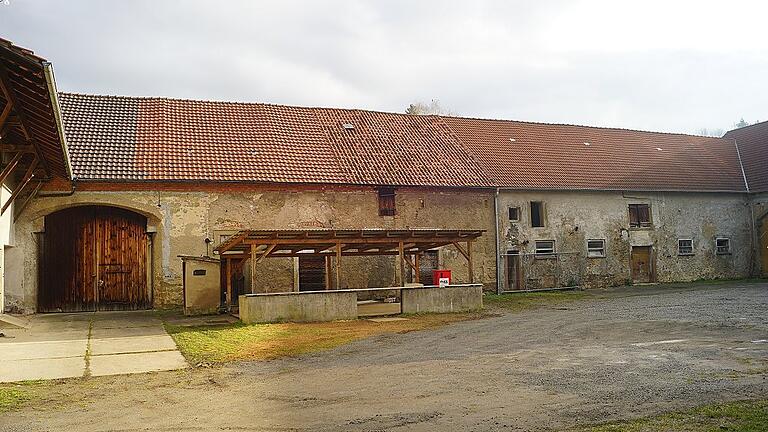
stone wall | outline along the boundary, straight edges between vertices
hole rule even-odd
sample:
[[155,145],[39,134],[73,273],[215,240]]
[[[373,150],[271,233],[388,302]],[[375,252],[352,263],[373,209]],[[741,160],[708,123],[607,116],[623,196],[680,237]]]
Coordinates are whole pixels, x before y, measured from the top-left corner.
[[[743,194],[693,193],[654,193],[527,191],[502,191],[499,197],[501,251],[517,249],[523,253],[533,254],[535,240],[554,240],[557,252],[562,254],[558,260],[537,260],[529,256],[523,257],[524,274],[536,276],[528,284],[552,284],[545,276],[554,274],[554,286],[568,286],[576,283],[588,287],[600,287],[630,283],[630,252],[632,246],[653,246],[656,260],[656,278],[658,282],[673,282],[723,278],[737,278],[749,276],[752,246],[748,198]],[[650,203],[652,227],[630,229],[628,210],[629,203]],[[545,207],[546,221],[544,228],[531,228],[530,201],[542,201]],[[607,255],[603,258],[586,258],[587,239],[605,239]],[[715,255],[715,238],[721,236],[731,238],[732,255]],[[695,254],[691,256],[677,256],[677,239],[693,239]],[[520,207],[520,222],[509,222],[508,207]]]
[[[482,191],[398,188],[396,198],[398,216],[384,217],[378,215],[378,196],[375,188],[333,187],[264,187],[237,185],[190,186],[184,185],[97,185],[80,183],[72,196],[36,198],[15,224],[15,243],[6,252],[6,304],[13,304],[19,311],[34,312],[36,303],[38,264],[38,232],[44,232],[44,219],[47,214],[75,205],[110,205],[132,210],[148,217],[148,231],[152,232],[152,261],[155,308],[178,307],[182,302],[181,255],[201,256],[206,253],[206,238],[213,240],[212,248],[221,237],[240,229],[293,229],[326,228],[332,229],[397,228],[487,229],[488,233],[475,243],[475,280],[489,288],[495,287],[495,260],[493,232],[493,194]],[[341,287],[357,288],[391,286],[395,279],[395,260],[392,256],[375,258],[351,257],[344,260]],[[258,264],[257,287],[259,292],[293,291],[295,285],[294,259],[268,259]],[[466,260],[452,247],[445,247],[441,253],[442,267],[452,269],[456,283],[467,282]]]

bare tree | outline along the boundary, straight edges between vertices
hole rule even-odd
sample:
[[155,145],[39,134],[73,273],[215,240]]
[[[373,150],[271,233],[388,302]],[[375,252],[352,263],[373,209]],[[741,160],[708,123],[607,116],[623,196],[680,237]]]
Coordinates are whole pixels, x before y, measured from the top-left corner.
[[720,128],[712,129],[705,128],[702,128],[697,131],[697,135],[713,137],[722,137],[725,133],[724,129]]
[[455,113],[449,109],[443,107],[438,99],[432,99],[430,103],[426,104],[427,103],[419,102],[411,103],[405,111],[406,114],[415,115],[455,115]]

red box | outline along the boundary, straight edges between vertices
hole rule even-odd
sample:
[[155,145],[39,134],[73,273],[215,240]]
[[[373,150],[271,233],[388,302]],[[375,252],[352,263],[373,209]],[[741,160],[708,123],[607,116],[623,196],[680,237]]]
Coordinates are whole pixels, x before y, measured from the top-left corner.
[[445,286],[450,285],[451,281],[451,270],[433,270],[433,285],[442,287]]

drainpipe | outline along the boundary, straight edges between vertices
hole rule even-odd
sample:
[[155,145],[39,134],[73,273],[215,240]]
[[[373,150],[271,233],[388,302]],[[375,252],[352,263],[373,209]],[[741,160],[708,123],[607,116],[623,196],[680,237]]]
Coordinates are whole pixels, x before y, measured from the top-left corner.
[[499,224],[499,188],[496,188],[494,198],[494,210],[495,232],[496,273],[496,293],[501,295],[502,289],[502,269],[500,245]]

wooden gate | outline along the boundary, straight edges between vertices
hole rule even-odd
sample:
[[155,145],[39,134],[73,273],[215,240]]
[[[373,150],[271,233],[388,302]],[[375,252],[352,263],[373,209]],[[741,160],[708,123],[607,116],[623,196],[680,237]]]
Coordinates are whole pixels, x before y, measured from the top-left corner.
[[326,270],[325,257],[321,256],[304,256],[298,258],[299,264],[299,291],[318,291],[327,289],[326,284]]
[[151,300],[147,280],[147,247],[146,218],[130,211],[111,207],[86,206],[67,209],[45,216],[45,230],[41,244],[40,288],[38,298],[38,312],[64,312],[106,310],[130,310],[151,308]]

